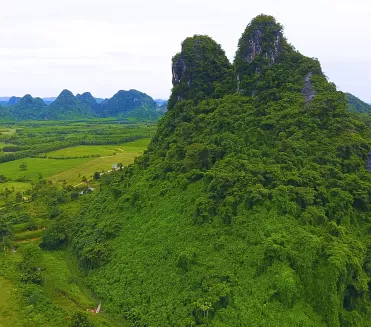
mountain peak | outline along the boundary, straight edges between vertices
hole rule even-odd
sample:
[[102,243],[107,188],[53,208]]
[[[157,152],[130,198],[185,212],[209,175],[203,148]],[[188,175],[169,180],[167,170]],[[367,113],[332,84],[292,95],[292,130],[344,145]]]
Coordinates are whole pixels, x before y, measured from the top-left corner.
[[92,108],[96,106],[97,105],[97,101],[96,100],[92,95],[90,92],[85,92],[82,94],[77,94],[76,97],[79,100],[85,103],[90,107]]
[[26,104],[30,104],[32,103],[34,99],[30,94],[25,94],[27,95],[23,96],[19,102],[20,103]]
[[18,103],[19,102],[21,98],[20,97],[12,96],[8,101],[8,105],[14,105]]
[[259,15],[251,21],[249,25],[246,28],[239,41],[238,48],[236,55],[236,62],[242,61],[251,64],[255,59],[259,59],[269,64],[274,64],[277,60],[282,50],[285,40],[283,34],[283,28],[281,24],[277,23],[273,16],[263,15]]
[[169,108],[173,107],[176,101],[191,99],[198,101],[210,97],[220,97],[228,93],[233,89],[232,85],[233,79],[232,67],[223,50],[220,45],[207,35],[195,35],[185,39],[182,43],[181,52],[175,55],[172,60],[172,81],[173,85],[172,94],[169,101]]
[[58,99],[64,99],[62,98],[66,99],[71,98],[69,99],[75,98],[75,97],[72,92],[66,89],[64,89],[59,95],[57,98]]

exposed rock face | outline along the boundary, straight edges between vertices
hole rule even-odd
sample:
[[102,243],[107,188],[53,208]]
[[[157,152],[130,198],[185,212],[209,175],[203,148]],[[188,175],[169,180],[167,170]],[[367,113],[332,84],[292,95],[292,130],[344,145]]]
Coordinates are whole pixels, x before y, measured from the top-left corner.
[[267,27],[263,25],[259,25],[256,30],[254,30],[248,40],[248,46],[245,50],[243,54],[243,58],[246,62],[251,63],[254,61],[257,56],[261,55],[270,64],[274,64],[282,48],[281,43],[282,38],[282,34],[279,30],[274,32],[274,38],[272,43],[270,47],[263,53],[263,36]]
[[306,99],[306,103],[308,104],[309,103],[316,97],[316,93],[314,89],[310,80],[313,75],[312,72],[309,72],[305,78],[305,85],[302,91],[302,92]]
[[274,17],[270,16],[260,15],[251,22],[246,28],[239,41],[238,49],[236,55],[236,62],[237,66],[243,62],[250,64],[259,57],[265,64],[272,65],[276,62],[282,50],[284,39],[282,31],[282,26],[275,21]]
[[366,163],[366,167],[367,171],[371,172],[371,150],[368,154]]
[[171,109],[177,101],[191,99],[196,102],[208,98],[217,98],[233,91],[233,72],[232,67],[221,46],[208,36],[196,35],[183,40],[181,52],[174,56],[172,62],[172,79],[173,87],[172,94],[169,101],[168,108]]
[[[184,58],[182,54],[178,54],[180,55],[174,57],[173,61],[172,70],[172,82],[173,86],[176,86],[180,84],[184,74],[186,70],[186,63]],[[189,83],[191,81],[188,81],[188,85]]]
[[260,15],[253,20],[246,28],[239,41],[234,63],[236,68],[236,91],[244,95],[253,96],[256,92],[256,86],[254,82],[254,75],[263,73],[263,70],[281,62],[283,57],[282,54],[284,49],[292,48],[287,42],[283,35],[283,27],[276,21],[274,17],[265,15]]

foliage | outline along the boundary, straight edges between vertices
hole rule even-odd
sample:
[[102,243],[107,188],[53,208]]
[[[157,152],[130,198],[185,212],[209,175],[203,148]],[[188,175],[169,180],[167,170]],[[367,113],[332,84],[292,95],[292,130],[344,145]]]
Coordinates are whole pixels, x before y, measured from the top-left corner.
[[169,100],[168,107],[170,110],[178,100],[192,100],[196,102],[209,97],[221,97],[226,94],[233,92],[233,69],[220,45],[207,36],[195,35],[184,40],[182,44],[182,51],[172,58],[173,66],[173,85],[172,94]]
[[[369,130],[363,122],[348,113],[344,95],[328,82],[316,60],[302,56],[283,42],[281,55],[276,63],[260,62],[260,57],[240,71],[244,89],[255,91],[221,96],[207,92],[197,98],[197,91],[208,87],[203,74],[193,76],[194,83],[174,84],[171,107],[159,124],[158,131],[144,155],[120,173],[102,181],[100,192],[93,195],[80,215],[72,246],[93,290],[107,305],[108,310],[126,317],[136,326],[332,326],[366,326],[371,324],[370,211],[371,174],[366,170],[365,162],[371,147]],[[311,101],[307,101],[302,91],[309,72],[313,72],[310,81],[316,95]],[[271,17],[258,17],[257,25],[250,23],[253,29],[268,21],[267,33],[275,33],[277,25],[270,25]],[[219,57],[220,52],[217,48],[200,62],[208,63],[210,58]],[[269,46],[272,35],[267,35]],[[175,62],[181,58],[181,54],[175,57]],[[256,75],[253,66],[260,69]]]
[[47,106],[46,105],[41,98],[34,98],[28,94],[21,98],[17,103],[10,107],[10,111],[14,117],[21,121],[28,120],[41,119],[45,118],[45,114]]
[[158,108],[153,99],[149,96],[136,90],[120,91],[111,98],[98,103],[94,97],[88,92],[74,96],[69,90],[63,90],[57,98],[53,102],[48,105],[40,98],[34,98],[28,94],[19,100],[15,98],[7,104],[10,107],[4,107],[0,106],[0,121],[14,121],[49,120],[77,120],[107,117],[113,117],[121,120],[141,122],[139,121],[148,122],[156,121],[164,114],[164,108]]
[[84,313],[79,312],[75,312],[71,318],[70,327],[93,327],[93,326],[89,321],[87,315]]
[[349,93],[345,93],[346,101],[347,99],[349,111],[359,113],[371,113],[371,105],[364,102],[353,95]]
[[102,117],[116,117],[127,118],[131,117],[140,120],[156,120],[160,118],[161,114],[156,108],[156,104],[152,98],[146,94],[136,90],[132,90],[126,91],[120,90],[110,99],[104,101],[97,109],[97,114]]
[[41,258],[42,258],[40,249],[34,244],[30,243],[22,248],[22,260],[19,265],[19,269],[21,273],[21,281],[24,283],[30,283],[39,285],[43,283],[42,268]]

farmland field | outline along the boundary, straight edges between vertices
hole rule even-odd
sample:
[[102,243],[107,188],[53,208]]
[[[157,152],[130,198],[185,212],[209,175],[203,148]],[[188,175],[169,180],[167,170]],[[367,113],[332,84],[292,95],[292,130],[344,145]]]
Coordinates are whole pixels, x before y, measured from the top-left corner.
[[[112,121],[99,120],[83,122],[31,122],[8,125],[0,123],[0,217],[7,223],[0,226],[8,228],[2,238],[2,250],[5,255],[0,256],[0,327],[47,326],[69,326],[73,315],[79,312],[85,314],[88,308],[95,308],[100,302],[88,290],[73,258],[63,247],[71,232],[71,227],[82,206],[90,195],[81,191],[91,187],[96,188],[100,182],[100,174],[111,172],[112,166],[117,164],[128,165],[146,149],[156,129],[156,125],[146,124],[123,124]],[[100,315],[85,315],[96,326],[130,326],[126,322],[104,314],[104,308]],[[56,235],[60,251],[42,251],[40,247],[47,245],[53,250],[55,243],[49,241]],[[23,276],[28,276],[29,271],[36,272],[41,278],[31,283]],[[36,268],[21,271],[21,262],[37,263]],[[58,234],[53,233],[54,228],[58,228]]]
[[[120,163],[127,166],[146,149],[156,129],[155,125],[141,124],[122,124],[110,121],[89,121],[87,122],[33,122],[21,123],[16,126],[0,126],[0,208],[6,196],[13,196],[18,192],[23,193],[39,180],[44,179],[60,186],[65,185],[76,185],[81,183],[83,178],[88,180],[92,178],[95,172],[103,173],[111,170],[113,165]],[[5,177],[5,181],[1,180],[1,176]]]
[[89,180],[95,172],[105,172],[111,170],[113,164],[121,163],[127,165],[133,162],[135,157],[139,156],[146,148],[148,146],[150,139],[143,139],[116,146],[79,146],[75,148],[72,148],[55,151],[54,153],[49,153],[46,155],[61,156],[69,156],[73,154],[85,155],[90,154],[103,154],[104,156],[92,159],[91,159],[72,168],[48,177],[47,179],[53,182],[61,182],[65,181],[69,184],[75,185],[81,181],[81,176],[86,176]]

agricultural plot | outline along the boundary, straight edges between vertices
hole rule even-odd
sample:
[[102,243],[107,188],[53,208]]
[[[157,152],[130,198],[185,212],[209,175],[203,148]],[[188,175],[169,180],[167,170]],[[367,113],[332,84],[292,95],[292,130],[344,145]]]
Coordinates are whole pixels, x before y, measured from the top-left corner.
[[22,123],[16,126],[0,126],[0,175],[6,176],[6,183],[0,181],[0,208],[10,190],[13,198],[17,192],[23,193],[32,186],[31,184],[42,178],[61,185],[75,185],[81,183],[83,176],[90,180],[95,172],[105,172],[111,170],[113,165],[120,163],[124,165],[132,163],[135,157],[139,156],[147,147],[156,130],[156,126],[145,124],[121,124],[117,122],[91,121],[87,122],[34,122]]
[[65,156],[67,157],[75,154],[84,155],[98,153],[103,153],[108,155],[92,159],[67,170],[61,172],[52,176],[46,178],[54,183],[62,183],[66,182],[68,184],[75,185],[81,182],[84,175],[88,179],[92,179],[94,172],[99,172],[103,173],[111,170],[113,165],[120,163],[124,165],[124,166],[132,163],[136,157],[140,155],[146,148],[150,140],[149,139],[145,139],[116,146],[82,146],[60,150],[48,155],[59,156]]
[[[41,177],[46,178],[53,175],[79,165],[92,159],[86,158],[82,158],[63,160],[43,158],[25,158],[0,164],[0,168],[1,174],[5,175],[9,179],[13,180],[17,180],[34,181]],[[24,169],[20,168],[22,164],[26,165]]]

